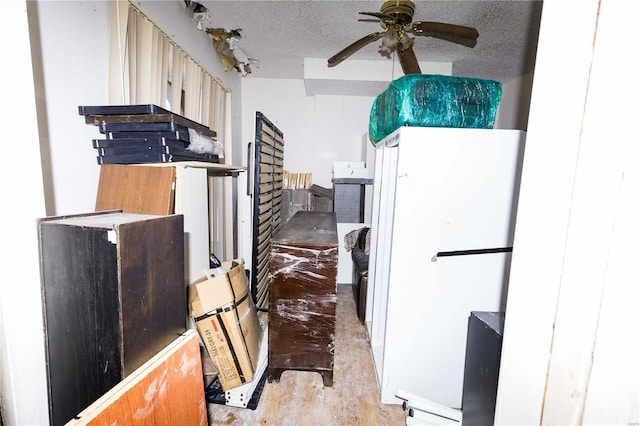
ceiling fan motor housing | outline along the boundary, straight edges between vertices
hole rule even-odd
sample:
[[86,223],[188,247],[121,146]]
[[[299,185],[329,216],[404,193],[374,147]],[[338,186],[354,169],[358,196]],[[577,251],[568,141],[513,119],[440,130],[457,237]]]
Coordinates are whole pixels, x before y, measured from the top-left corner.
[[382,5],[380,10],[382,14],[393,16],[396,18],[397,22],[403,25],[407,25],[411,23],[414,15],[415,7],[413,1],[407,0],[389,0]]

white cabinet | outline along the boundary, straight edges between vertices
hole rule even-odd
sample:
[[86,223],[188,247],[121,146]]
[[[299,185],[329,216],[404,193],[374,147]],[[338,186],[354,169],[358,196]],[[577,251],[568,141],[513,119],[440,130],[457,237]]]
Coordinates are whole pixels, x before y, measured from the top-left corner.
[[467,323],[471,311],[504,311],[521,164],[524,147],[524,132],[511,130],[402,127],[377,145],[374,174],[371,242],[366,320],[383,403],[402,403],[395,395],[398,389],[453,408],[461,407]]

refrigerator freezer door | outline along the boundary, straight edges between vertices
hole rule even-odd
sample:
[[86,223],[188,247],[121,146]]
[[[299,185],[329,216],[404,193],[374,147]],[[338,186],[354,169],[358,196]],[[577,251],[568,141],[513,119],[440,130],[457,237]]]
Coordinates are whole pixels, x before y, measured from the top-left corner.
[[429,257],[439,251],[491,248],[512,245],[516,201],[514,197],[519,186],[518,175],[522,145],[520,139],[522,132],[505,130],[430,128],[432,129],[404,128],[398,145],[397,186],[395,210],[396,234],[393,240],[405,243],[400,238],[417,238]]

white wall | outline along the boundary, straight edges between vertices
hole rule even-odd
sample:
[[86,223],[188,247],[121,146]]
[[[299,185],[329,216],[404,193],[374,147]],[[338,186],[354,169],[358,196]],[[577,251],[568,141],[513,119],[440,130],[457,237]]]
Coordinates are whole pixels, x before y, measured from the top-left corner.
[[[637,265],[637,243],[640,238],[638,194],[640,190],[640,147],[638,143],[636,94],[640,85],[640,73],[632,57],[623,54],[636,48],[633,33],[640,10],[639,3],[590,0],[581,2],[579,9],[572,1],[545,2],[543,9],[519,204],[508,298],[496,412],[496,424],[595,425],[636,425],[640,423],[640,342],[636,331],[640,275]],[[571,31],[567,31],[566,16],[572,16]]]
[[[328,188],[332,187],[332,170],[334,161],[364,161],[362,136],[367,132],[369,113],[374,97],[349,96],[343,97],[326,95],[306,96],[304,80],[248,78],[242,81],[243,102],[242,106],[243,128],[243,143],[245,147],[255,138],[255,114],[258,110],[283,132],[285,147],[284,170],[295,173],[312,172],[313,183]],[[241,253],[246,259],[251,257],[251,197],[245,197],[241,214],[242,222]],[[246,153],[242,165],[247,165]],[[246,185],[245,181],[241,179],[242,185]]]
[[0,176],[3,183],[3,207],[0,211],[3,227],[3,249],[0,258],[0,267],[3,271],[0,283],[0,402],[5,425],[40,425],[48,422],[42,318],[40,298],[38,250],[35,218],[44,216],[45,212],[35,99],[26,7],[26,1],[0,2],[0,36],[3,40],[12,42],[3,44],[5,58],[11,58],[11,66],[0,67],[0,79],[11,84],[4,87],[5,101],[0,104],[0,119],[5,147],[11,146],[20,158],[0,168]]
[[35,76],[42,84],[37,90],[41,131],[41,139],[49,158],[43,158],[45,171],[46,186],[49,191],[47,210],[48,214],[65,214],[92,211],[94,207],[98,168],[91,139],[99,137],[98,128],[84,124],[84,118],[78,114],[78,105],[99,105],[106,104],[110,14],[110,2],[95,2],[45,1],[32,4],[32,10],[38,22],[33,37],[38,37],[41,49],[34,53],[34,61],[42,73]]
[[502,87],[503,94],[498,109],[494,127],[501,129],[511,129],[526,130],[529,112],[530,98],[534,72],[532,72],[503,84]]
[[306,96],[303,80],[249,78],[242,81],[243,103],[243,131],[245,144],[253,140],[255,121],[255,111],[260,111],[284,133],[285,149],[284,168],[291,172],[313,172],[313,183],[326,187],[331,187],[333,161],[355,161],[362,160],[362,136],[368,129],[369,113],[374,97],[344,96],[346,97],[324,95]]

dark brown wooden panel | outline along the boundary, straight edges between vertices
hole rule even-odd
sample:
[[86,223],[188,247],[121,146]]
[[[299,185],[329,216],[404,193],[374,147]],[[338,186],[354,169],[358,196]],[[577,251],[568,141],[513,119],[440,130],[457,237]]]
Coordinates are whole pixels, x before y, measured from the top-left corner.
[[184,236],[182,215],[173,215],[161,219],[126,223],[117,227],[120,243],[122,298],[122,309],[124,356],[124,372],[126,376],[141,365],[184,331],[187,320],[187,306],[184,276]]
[[50,419],[53,425],[63,424],[122,379],[119,324],[118,316],[96,313],[117,313],[119,308],[116,246],[108,241],[105,230],[87,229],[56,224],[44,224],[40,229],[41,251],[41,270],[43,286],[46,350],[49,387]]

